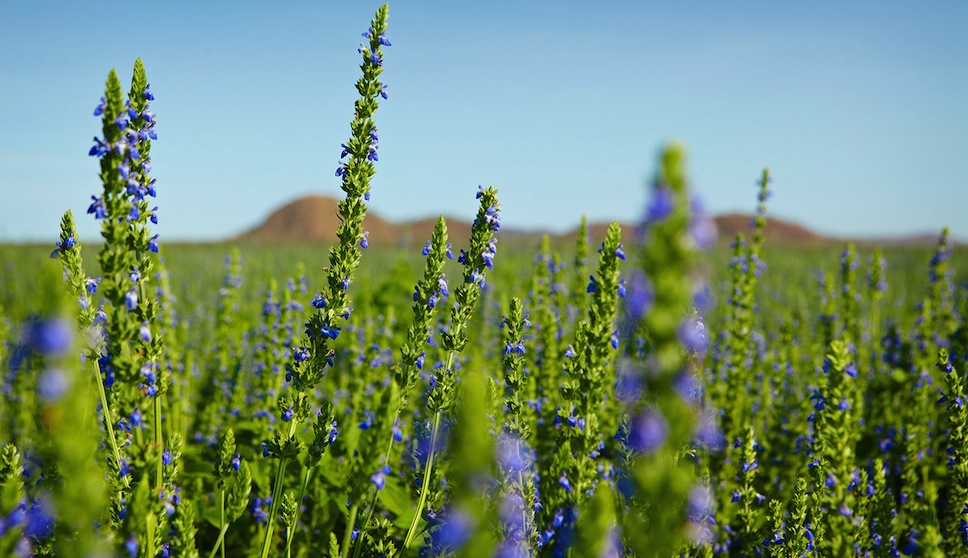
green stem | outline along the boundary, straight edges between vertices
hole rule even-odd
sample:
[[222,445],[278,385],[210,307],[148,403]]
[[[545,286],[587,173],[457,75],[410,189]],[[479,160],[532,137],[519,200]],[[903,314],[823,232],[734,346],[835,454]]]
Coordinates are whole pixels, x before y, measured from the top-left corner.
[[425,504],[429,490],[430,479],[433,467],[435,454],[434,449],[436,445],[440,422],[442,413],[439,411],[435,416],[432,429],[429,453],[421,484],[421,490],[416,510],[409,529],[399,553],[397,557],[402,557],[409,547],[412,542],[422,515],[422,509]]
[[[280,462],[276,477],[273,485],[272,500],[261,557],[267,558],[269,552],[270,544],[282,495],[282,486],[288,459],[284,456],[280,458]],[[288,438],[292,438],[294,434],[296,426],[296,420],[290,422]]]
[[220,546],[222,550],[222,556],[224,557],[224,548],[223,543],[225,534],[227,533],[228,525],[223,525],[220,531],[219,535],[217,539],[216,544],[209,556],[209,558],[214,558],[215,555]]
[[341,547],[340,556],[347,556],[352,543],[352,532],[355,527],[355,523],[359,510],[359,503],[354,502],[351,507],[349,512],[349,516]]
[[[159,450],[163,450],[162,415],[161,394],[157,394],[154,398],[153,412],[154,416],[154,442]],[[158,457],[156,467],[156,488],[161,488],[163,481],[163,463],[161,457]]]
[[[366,518],[362,524],[361,535],[369,524],[374,514],[379,492],[378,490],[374,490],[372,499],[368,507],[368,511],[366,515]],[[362,550],[362,544],[356,547],[353,554],[353,558],[358,558]]]
[[[367,509],[366,518],[363,523],[364,529],[367,527],[375,512],[376,504],[378,499],[379,491],[375,490],[372,498]],[[391,436],[388,441],[387,447],[380,462],[387,463],[389,459],[389,455],[392,449],[393,443],[393,437]],[[354,557],[358,556],[360,547],[356,547],[358,551],[354,552]],[[399,416],[398,412],[397,416]]]
[[147,551],[146,556],[151,557],[155,557],[155,521],[155,517],[153,513],[149,513],[146,518],[146,549]]
[[214,558],[219,548],[222,548],[222,557],[224,558],[224,547],[222,547],[223,542],[228,526],[225,522],[225,493],[224,489],[220,491],[220,519],[219,523],[220,529],[220,533],[215,545],[210,553],[209,558]]
[[111,447],[117,463],[120,469],[121,458],[112,423],[106,394],[101,376],[101,372],[98,360],[94,358],[96,376],[95,381],[99,391],[99,395],[102,408],[102,412]]

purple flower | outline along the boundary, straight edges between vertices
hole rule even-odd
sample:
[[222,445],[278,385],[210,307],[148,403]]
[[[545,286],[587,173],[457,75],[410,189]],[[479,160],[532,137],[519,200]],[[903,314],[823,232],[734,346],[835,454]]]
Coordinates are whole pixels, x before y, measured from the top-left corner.
[[717,239],[718,233],[715,223],[712,219],[705,215],[693,216],[688,228],[688,234],[694,245],[701,250],[708,250],[714,247]]
[[136,288],[131,288],[124,296],[124,306],[130,310],[134,310],[137,306],[138,302],[138,296]]
[[162,459],[163,465],[168,466],[172,464],[173,460],[173,456],[169,448],[165,448],[162,455]]
[[340,335],[341,328],[337,326],[328,326],[324,325],[320,330],[321,333],[331,339],[335,339]]
[[641,319],[651,307],[654,300],[653,288],[646,276],[639,271],[633,273],[627,289],[626,303],[626,307],[631,318],[635,320]]
[[653,191],[653,197],[646,211],[646,222],[656,222],[664,220],[671,214],[674,209],[674,199],[672,191],[667,188],[662,186],[658,186]]
[[668,424],[665,418],[656,410],[650,409],[638,415],[631,420],[628,444],[634,450],[645,453],[651,453],[657,450],[664,442],[668,434]]
[[517,437],[505,434],[501,434],[498,440],[496,451],[497,451],[497,461],[500,468],[507,473],[517,473],[528,469],[531,465],[531,454],[525,443]]
[[137,557],[139,545],[135,534],[132,533],[129,537],[125,543],[125,547],[128,551],[131,558],[135,558]]
[[558,484],[568,493],[572,493],[573,489],[569,480],[568,480],[565,472],[564,471],[558,480]]
[[68,379],[64,371],[58,368],[48,368],[39,379],[37,390],[41,400],[45,402],[53,402],[59,400],[67,391],[69,387]]
[[386,475],[392,473],[391,469],[388,465],[384,465],[370,476],[370,479],[376,487],[378,491],[382,490],[385,486],[386,480]]
[[101,278],[87,278],[85,281],[85,288],[89,294],[94,294],[97,290]]
[[73,339],[73,329],[66,321],[58,318],[52,318],[41,320],[35,320],[26,327],[26,335],[27,344],[34,350],[47,357],[57,357],[69,350]]
[[92,196],[91,195],[92,202],[87,210],[87,214],[94,214],[96,220],[102,219],[108,216],[102,199]]
[[679,338],[688,351],[693,352],[704,352],[708,345],[708,341],[703,322],[698,316],[685,321],[679,326],[678,333]]
[[456,550],[460,548],[470,539],[474,529],[473,519],[467,513],[460,510],[454,510],[448,516],[444,518],[442,523],[431,535],[433,547]]
[[140,427],[143,423],[143,414],[139,407],[136,407],[130,415],[129,420],[133,427]]
[[142,341],[146,343],[152,341],[152,334],[150,329],[150,325],[148,321],[144,321],[141,325],[139,329],[139,336]]

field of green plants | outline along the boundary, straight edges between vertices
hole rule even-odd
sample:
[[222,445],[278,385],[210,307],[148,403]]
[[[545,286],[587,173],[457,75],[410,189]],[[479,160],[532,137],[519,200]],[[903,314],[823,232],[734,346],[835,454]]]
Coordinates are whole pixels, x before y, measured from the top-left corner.
[[590,238],[584,222],[574,246],[502,244],[500,193],[495,187],[467,187],[467,200],[478,207],[470,238],[451,238],[441,218],[432,237],[411,248],[370,247],[362,224],[378,159],[377,108],[387,96],[380,79],[388,37],[385,5],[363,35],[359,97],[336,177],[341,181],[339,242],[329,246],[167,245],[150,229],[158,220],[149,148],[156,138],[151,89],[139,59],[127,95],[113,70],[95,112],[102,126],[89,155],[100,160],[102,186],[84,218],[101,222],[102,238],[78,238],[73,215],[65,213],[56,246],[0,245],[0,556],[248,557],[573,556],[968,556],[968,412],[965,389],[968,337],[965,255],[941,230],[936,247],[879,249],[846,245],[788,248],[764,244],[768,198],[784,187],[752,169],[749,205],[757,213],[745,238],[721,239],[688,182],[684,149],[674,144],[662,149],[636,231],[612,225],[604,238]]

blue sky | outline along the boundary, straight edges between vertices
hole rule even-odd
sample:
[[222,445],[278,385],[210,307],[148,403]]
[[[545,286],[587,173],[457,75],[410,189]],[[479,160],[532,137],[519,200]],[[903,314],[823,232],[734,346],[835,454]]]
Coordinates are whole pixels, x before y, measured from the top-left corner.
[[[691,184],[713,212],[753,210],[756,180],[765,165],[775,176],[769,212],[833,235],[872,236],[936,231],[948,224],[956,237],[968,236],[968,2],[855,2],[493,2],[484,3],[399,1],[391,4],[384,77],[390,96],[377,114],[382,146],[370,209],[393,221],[439,214],[472,217],[477,184],[498,186],[506,225],[564,231],[586,214],[592,220],[636,220],[645,204],[644,182],[654,173],[656,153],[664,141],[679,140],[688,147]],[[74,210],[82,240],[97,236],[98,224],[83,212],[99,187],[96,160],[86,155],[100,124],[92,115],[112,66],[128,82],[135,57],[143,57],[155,97],[159,139],[151,148],[158,193],[161,240],[222,240],[259,223],[270,210],[304,193],[340,194],[334,170],[349,129],[359,64],[356,48],[378,3],[361,2],[168,2],[134,8],[133,2],[4,2],[0,19],[0,241],[54,241],[63,210]]]

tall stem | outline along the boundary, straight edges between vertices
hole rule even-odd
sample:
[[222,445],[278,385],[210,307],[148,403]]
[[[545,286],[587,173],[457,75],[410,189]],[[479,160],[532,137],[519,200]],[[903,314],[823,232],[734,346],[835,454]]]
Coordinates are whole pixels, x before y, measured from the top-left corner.
[[221,548],[222,550],[222,558],[224,558],[224,549],[223,545],[224,537],[228,527],[225,521],[225,493],[224,489],[220,491],[220,533],[215,545],[210,553],[209,558],[214,558],[217,552]]
[[438,411],[435,416],[432,429],[429,453],[421,484],[421,490],[416,510],[398,557],[402,557],[411,544],[416,533],[417,527],[421,518],[423,507],[425,505],[429,489],[429,484],[434,462],[435,453],[434,449],[436,445],[439,428],[442,412]]
[[[163,447],[162,416],[161,394],[156,394],[154,398],[153,412],[154,416],[154,442],[160,451]],[[160,457],[156,463],[156,488],[161,488],[163,481],[163,463]]]
[[[283,482],[288,459],[282,455],[276,477],[273,485],[273,489],[271,494],[272,498],[265,537],[261,557],[267,558],[271,540],[281,499],[282,487]],[[292,438],[295,432],[295,419],[289,423],[289,432],[287,438]]]
[[341,547],[340,556],[347,556],[352,543],[352,533],[355,527],[355,523],[359,510],[359,504],[355,501],[349,511],[349,516]]

